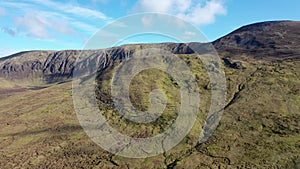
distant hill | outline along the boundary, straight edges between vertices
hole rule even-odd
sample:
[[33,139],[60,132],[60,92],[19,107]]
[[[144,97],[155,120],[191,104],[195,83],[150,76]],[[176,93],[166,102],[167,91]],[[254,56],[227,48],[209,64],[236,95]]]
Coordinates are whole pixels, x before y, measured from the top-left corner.
[[224,52],[228,52],[231,54],[237,54],[239,55],[244,53],[252,56],[256,58],[264,59],[268,58],[277,59],[300,58],[300,51],[299,47],[300,41],[300,21],[273,21],[269,22],[257,23],[245,26],[244,26],[221,38],[213,42],[215,47],[220,53]]

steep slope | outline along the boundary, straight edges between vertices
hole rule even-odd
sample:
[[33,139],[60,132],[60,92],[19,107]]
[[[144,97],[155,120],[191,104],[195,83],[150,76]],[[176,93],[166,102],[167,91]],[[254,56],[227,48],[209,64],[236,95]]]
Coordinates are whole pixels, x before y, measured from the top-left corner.
[[72,75],[71,73],[73,68],[76,57],[81,51],[62,51],[58,52],[52,51],[29,51],[27,52],[23,52],[15,54],[5,58],[0,58],[0,77],[13,81],[18,81],[41,82],[39,83],[45,82],[49,82],[49,83],[63,80],[71,77]]
[[299,46],[300,42],[299,38],[300,34],[300,21],[273,21],[271,22],[267,22],[257,23],[241,27],[241,28],[236,30],[229,34],[213,42],[216,49],[221,53],[228,52],[227,55],[233,54],[238,55],[243,54],[247,54],[253,57],[261,59],[275,59],[300,58],[300,51]]
[[[132,45],[127,45],[119,47],[112,48],[99,50],[87,50],[83,51],[77,50],[55,51],[32,51],[22,52],[6,57],[0,59],[0,78],[11,81],[33,82],[46,83],[52,83],[64,81],[70,79],[72,76],[73,71],[75,62],[79,55],[84,56],[90,57],[90,61],[97,57],[95,56],[100,56],[100,60],[98,60],[101,65],[102,69],[108,66],[114,62],[121,61],[125,58],[131,56],[135,51],[140,49],[153,47],[160,48],[166,48],[173,53],[178,54],[180,53],[185,54],[193,53],[193,51],[185,44],[165,43],[167,44],[154,44]],[[90,65],[83,65],[88,67]]]

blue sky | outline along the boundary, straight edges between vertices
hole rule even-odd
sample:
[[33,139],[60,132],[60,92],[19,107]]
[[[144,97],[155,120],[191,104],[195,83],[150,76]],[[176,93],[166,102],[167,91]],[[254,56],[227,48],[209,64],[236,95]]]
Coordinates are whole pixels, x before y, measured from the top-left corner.
[[[199,28],[210,42],[226,34],[243,25],[257,22],[273,20],[300,20],[300,14],[299,10],[300,4],[300,0],[250,0],[179,0],[114,0],[33,0],[2,0],[0,3],[0,57],[24,50],[40,50],[38,49],[48,50],[82,49],[87,41],[97,30],[119,18],[137,13],[146,12],[156,12],[169,14],[181,18]],[[126,43],[172,41],[172,39],[168,39],[161,37],[152,37],[148,35],[144,36],[140,36],[135,39],[126,41]]]

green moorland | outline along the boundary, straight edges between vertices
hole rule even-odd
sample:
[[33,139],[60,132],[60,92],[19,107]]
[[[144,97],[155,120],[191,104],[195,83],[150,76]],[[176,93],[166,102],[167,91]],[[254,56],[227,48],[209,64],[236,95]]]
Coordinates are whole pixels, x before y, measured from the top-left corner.
[[[165,153],[154,157],[143,159],[130,159],[114,155],[102,149],[88,138],[78,121],[73,107],[72,94],[72,83],[68,82],[40,87],[30,87],[16,86],[11,82],[2,83],[0,93],[0,168],[151,168],[300,168],[300,79],[300,60],[278,62],[274,61],[256,60],[249,58],[237,60],[243,64],[244,69],[236,69],[224,66],[227,83],[227,99],[224,113],[217,129],[207,142],[201,145],[197,143],[210,103],[210,84],[205,68],[193,55],[179,55],[187,63],[197,80],[201,99],[199,114],[194,126],[189,134],[176,147]],[[166,130],[175,119],[180,105],[180,92],[177,84],[168,74],[156,69],[145,70],[136,76],[130,85],[130,99],[135,107],[139,110],[146,110],[150,107],[149,94],[153,89],[161,89],[165,93],[167,100],[167,105],[162,115],[156,121],[145,124],[138,124],[131,122],[120,116],[116,110],[111,108],[110,83],[115,70],[113,66],[100,74],[96,91],[99,101],[99,107],[110,124],[121,132],[134,137],[151,137]]]

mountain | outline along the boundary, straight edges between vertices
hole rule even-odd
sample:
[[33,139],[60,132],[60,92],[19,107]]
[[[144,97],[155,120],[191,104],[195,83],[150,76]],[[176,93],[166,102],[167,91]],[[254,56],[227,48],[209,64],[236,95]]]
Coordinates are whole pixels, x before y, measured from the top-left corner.
[[[115,58],[127,56],[134,53],[136,49],[153,47],[166,48],[176,54],[189,54],[194,53],[190,46],[194,49],[202,48],[210,44],[192,43],[187,45],[185,44],[165,43],[165,44],[130,45],[117,47],[103,50],[87,51],[70,50],[64,51],[31,51],[19,53],[0,59],[0,77],[8,79],[34,79],[39,77],[43,77],[43,80],[48,83],[52,83],[56,81],[65,80],[72,77],[72,69],[74,65],[76,57],[83,52],[87,53],[87,55],[92,55],[94,54],[98,56],[107,55],[109,60],[113,56]],[[266,22],[253,24],[244,26],[221,38],[211,43],[222,57],[232,57],[241,54],[245,54],[250,57],[253,57],[257,59],[264,59],[279,60],[299,58],[300,54],[299,44],[300,44],[299,36],[300,22],[296,21],[274,21],[270,22]]]
[[[98,62],[109,62],[111,63],[118,59],[129,57],[138,49],[153,47],[159,47],[157,48],[167,47],[171,52],[176,54],[180,53],[184,53],[188,54],[193,52],[187,45],[183,44],[168,43],[164,44],[130,45],[100,50],[79,51],[81,50],[52,51],[32,51],[22,52],[6,57],[0,59],[0,77],[9,80],[16,81],[14,80],[31,81],[39,81],[42,83],[51,83],[58,82],[70,79],[72,77],[72,73],[76,59],[79,55],[83,56],[83,55],[87,56],[94,57],[100,56],[102,60]],[[107,61],[103,61],[103,59],[107,59]]]
[[[202,54],[210,54],[207,50],[211,44],[196,43],[184,44],[171,43],[126,45],[107,49],[96,50],[36,51],[22,52],[0,59],[0,168],[300,168],[300,106],[300,59],[299,54],[300,22],[294,21],[274,21],[247,25],[211,43],[220,55],[226,76],[227,93],[223,116],[217,128],[209,139],[201,144],[197,143],[210,108],[211,90],[215,90],[214,85],[210,83],[206,68],[198,59],[193,49]],[[153,89],[161,89],[166,95],[166,106],[160,118],[148,124],[138,124],[131,122],[120,115],[113,107],[111,90],[112,78],[116,72],[116,67],[140,50],[153,47],[161,49],[168,49],[188,65],[196,80],[201,98],[200,103],[199,114],[194,126],[186,137],[174,148],[160,155],[144,159],[131,159],[118,156],[105,151],[92,141],[83,130],[78,121],[74,108],[72,97],[72,77],[76,60],[80,55],[88,56],[87,62],[80,62],[79,67],[85,68],[96,62],[99,63],[95,92],[98,100],[99,107],[109,124],[124,134],[137,138],[151,137],[163,132],[171,126],[180,108],[180,92],[178,84],[170,75],[154,69],[146,70],[135,76],[132,80],[129,88],[132,105],[139,110],[147,110],[150,106],[149,95]]]
[[244,26],[221,38],[213,42],[213,46],[214,45],[218,52],[227,52],[238,55],[242,53],[245,53],[253,57],[261,59],[266,59],[266,58],[283,60],[281,59],[299,58],[300,52],[299,46],[300,40],[299,41],[300,31],[299,33],[300,25],[300,21],[272,21],[268,22],[257,23],[245,26]]
[[[123,57],[134,53],[137,48],[145,48],[155,46],[165,47],[175,54],[189,54],[194,53],[190,46],[194,49],[204,48],[207,44],[196,43],[187,44],[170,43],[147,45],[137,45],[134,47],[130,45],[112,48],[112,49],[89,51],[78,51],[73,50],[61,51],[32,51],[22,52],[6,57],[0,59],[0,77],[11,80],[20,79],[38,79],[47,83],[51,83],[68,79],[72,77],[72,72],[77,56],[85,52],[87,55],[91,55],[95,54],[99,56],[103,55],[107,55],[109,60],[113,56]],[[300,57],[299,40],[299,36],[300,22],[296,21],[274,21],[270,22],[256,23],[242,27],[223,37],[211,43],[222,57],[239,57],[238,55],[242,54],[259,59],[269,59],[273,60],[292,59]]]

